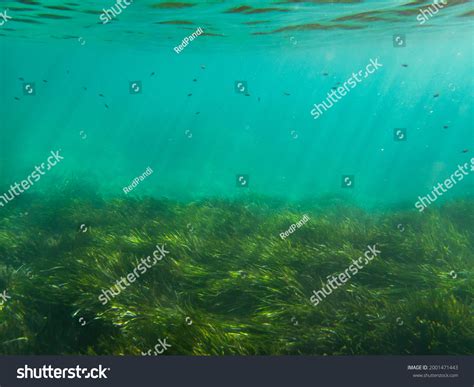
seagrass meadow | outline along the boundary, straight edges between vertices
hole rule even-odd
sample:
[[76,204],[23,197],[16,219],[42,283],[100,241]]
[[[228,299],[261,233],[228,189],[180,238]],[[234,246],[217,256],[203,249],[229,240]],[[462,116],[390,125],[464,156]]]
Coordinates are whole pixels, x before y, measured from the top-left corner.
[[[466,0],[437,1],[439,8],[434,13],[432,0],[193,0],[173,1],[22,0],[0,2],[0,355],[474,355],[474,45],[473,2]],[[373,245],[381,252],[355,271],[349,268]],[[150,267],[139,266],[159,247],[167,252]],[[351,278],[329,289],[328,282],[349,272]]]
[[[187,203],[149,198],[134,199],[112,198],[106,199],[70,185],[47,195],[30,195],[20,198],[7,209],[0,222],[1,289],[8,289],[9,300],[0,307],[0,345],[3,354],[89,354],[140,355],[166,337],[170,346],[167,355],[253,355],[274,354],[289,355],[310,354],[327,355],[382,354],[472,354],[474,346],[473,300],[474,288],[472,253],[474,241],[474,201],[460,200],[429,210],[421,216],[411,210],[394,210],[374,215],[337,198],[323,198],[316,206],[313,201],[296,206],[262,197],[250,197],[245,200],[208,200]],[[382,253],[348,282],[314,307],[309,301],[312,290],[319,288],[329,275],[343,271],[371,243],[376,243]],[[157,242],[165,244],[168,255],[105,305],[97,301],[101,290],[110,287],[116,279],[129,273],[140,259],[150,254]],[[283,241],[278,234],[300,218],[303,208],[311,220]],[[84,222],[89,226],[85,233],[80,227]]]

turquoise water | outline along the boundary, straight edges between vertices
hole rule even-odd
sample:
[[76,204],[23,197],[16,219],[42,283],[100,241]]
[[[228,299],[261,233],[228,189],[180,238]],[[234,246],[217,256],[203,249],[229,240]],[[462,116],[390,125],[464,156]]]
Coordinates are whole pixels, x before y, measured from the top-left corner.
[[[65,160],[33,187],[36,191],[49,190],[48,185],[74,178],[91,181],[97,191],[114,196],[124,195],[122,189],[149,167],[155,171],[130,194],[180,199],[244,196],[254,194],[294,200],[340,194],[362,206],[387,205],[405,202],[412,206],[418,196],[427,194],[437,182],[443,181],[461,164],[471,159],[474,146],[472,101],[473,93],[473,40],[472,5],[462,1],[452,2],[422,25],[416,20],[419,10],[431,3],[395,1],[361,2],[249,2],[221,1],[186,3],[135,2],[128,6],[119,17],[104,26],[99,19],[102,9],[114,6],[114,2],[87,2],[60,4],[50,1],[1,2],[12,18],[0,28],[1,68],[1,148],[0,183],[4,193],[13,182],[23,179],[54,150],[60,149]],[[315,121],[310,114],[313,104],[322,102],[330,90],[367,65],[373,58],[383,65]],[[474,184],[470,177],[449,192],[451,198],[473,194]],[[200,26],[205,31],[178,54],[172,49]],[[247,81],[248,95],[236,93],[235,81]],[[35,96],[25,96],[22,89],[25,83],[35,82]],[[394,129],[406,128],[406,141],[394,141]],[[406,47],[394,47],[393,34],[404,34]],[[130,81],[141,81],[140,94],[130,94]],[[354,176],[353,189],[341,187],[345,175]],[[248,176],[248,187],[238,187],[238,175]]]

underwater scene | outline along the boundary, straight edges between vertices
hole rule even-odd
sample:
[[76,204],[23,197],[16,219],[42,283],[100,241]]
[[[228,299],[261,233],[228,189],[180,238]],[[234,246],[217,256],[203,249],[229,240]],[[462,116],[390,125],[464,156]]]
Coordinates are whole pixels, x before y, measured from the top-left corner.
[[104,0],[22,0],[0,2],[0,349],[2,355],[468,355],[474,354],[474,6],[469,0],[216,0],[212,1]]

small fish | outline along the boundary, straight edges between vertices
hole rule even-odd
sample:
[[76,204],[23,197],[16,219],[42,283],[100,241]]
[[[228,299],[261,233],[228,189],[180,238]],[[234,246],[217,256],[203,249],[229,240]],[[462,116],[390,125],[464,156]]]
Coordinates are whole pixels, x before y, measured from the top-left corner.
[[404,67],[408,67],[408,65],[407,64],[403,64],[400,66]]
[[250,94],[249,93],[245,93],[245,96],[250,96]]
[[464,149],[463,151],[462,149],[462,153],[467,153],[470,151],[468,149]]
[[193,82],[197,82],[197,79],[193,79]]
[[196,115],[200,114],[200,112],[196,112]]
[[333,90],[337,90],[337,88],[335,87],[330,88]]
[[83,87],[84,90],[87,91],[87,87]]
[[443,128],[446,129],[450,126],[447,125],[444,125]]
[[338,82],[337,81],[336,85],[340,85],[342,83]]
[[201,65],[201,69],[205,70],[203,69],[207,68],[203,65]]
[[155,72],[153,72],[149,75],[152,76],[156,75],[155,74]]
[[48,81],[47,80],[43,80],[44,83],[48,83]]
[[106,104],[103,105],[108,109],[110,107]]
[[260,102],[260,97],[258,97],[258,102]]
[[330,74],[326,73],[321,74],[324,76],[328,76]]
[[192,93],[190,93],[189,92],[188,97],[192,96]]
[[283,94],[287,96],[290,96],[290,93],[284,92]]
[[104,97],[104,95],[103,94],[99,94],[100,97]]
[[24,81],[24,78],[20,77],[18,79],[22,81]]
[[14,99],[19,101],[20,99],[21,98],[15,97],[14,98]]
[[439,93],[435,94],[434,93],[433,98],[435,98],[439,97]]

